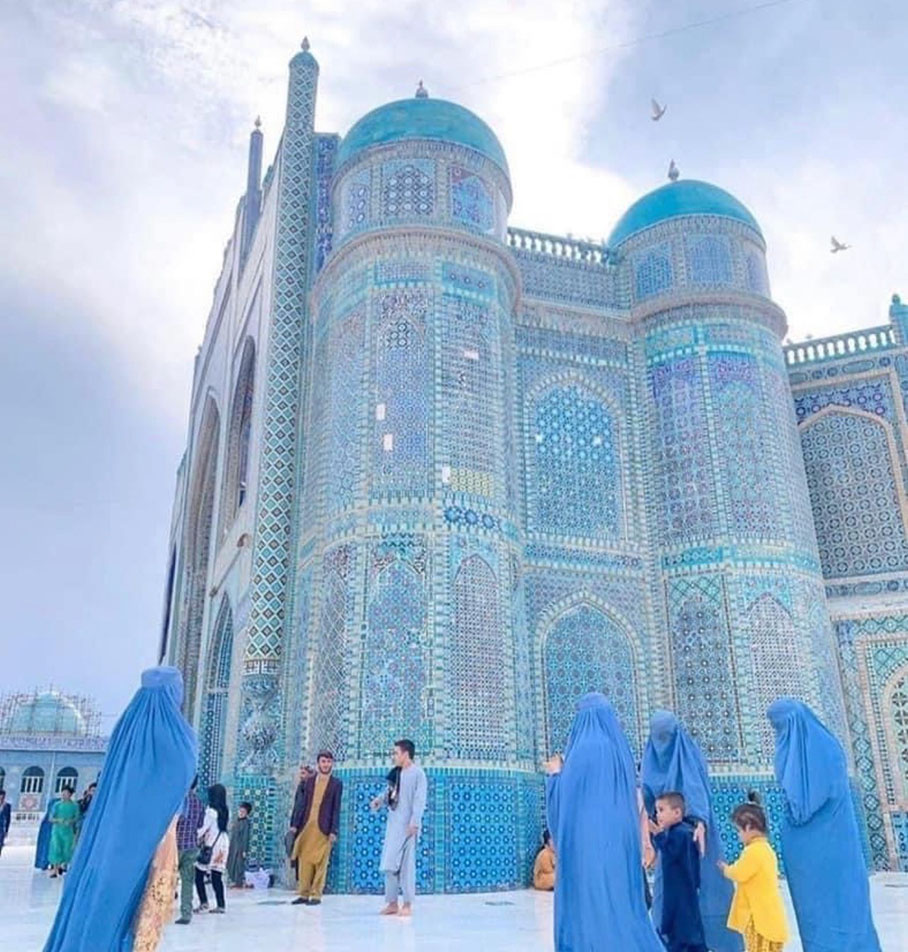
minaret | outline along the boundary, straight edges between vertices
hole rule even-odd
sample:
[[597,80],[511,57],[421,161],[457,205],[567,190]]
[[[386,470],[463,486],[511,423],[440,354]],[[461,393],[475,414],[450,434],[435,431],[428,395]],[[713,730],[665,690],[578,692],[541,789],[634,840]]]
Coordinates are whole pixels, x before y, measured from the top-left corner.
[[250,247],[261,212],[262,193],[261,188],[261,175],[263,144],[263,136],[261,130],[261,118],[257,117],[254,124],[254,128],[250,135],[248,155],[247,185],[244,200],[244,214],[240,253],[241,261],[245,261]]
[[300,378],[300,369],[309,367],[310,325],[307,308],[310,273],[312,200],[311,187],[315,143],[314,120],[318,67],[305,39],[299,52],[291,59],[285,126],[276,165],[277,205],[274,238],[273,291],[268,319],[269,348],[267,361],[262,369],[264,411],[259,461],[260,471],[250,593],[250,608],[243,663],[243,680],[234,795],[254,799],[260,820],[253,835],[253,852],[269,863],[281,847],[278,806],[282,785],[276,777],[283,759],[282,722],[284,706],[283,685],[287,590],[291,558],[291,533],[298,454],[297,417],[308,390],[308,381]]

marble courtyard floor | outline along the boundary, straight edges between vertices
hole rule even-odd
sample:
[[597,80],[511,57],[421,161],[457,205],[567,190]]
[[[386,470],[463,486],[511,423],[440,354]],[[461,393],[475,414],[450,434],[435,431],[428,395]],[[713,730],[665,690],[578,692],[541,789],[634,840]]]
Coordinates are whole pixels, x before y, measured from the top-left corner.
[[[292,894],[278,889],[227,893],[228,913],[224,916],[198,915],[188,927],[171,926],[166,933],[159,952],[346,952],[353,949],[368,952],[535,952],[551,952],[552,896],[529,891],[455,896],[428,896],[418,899],[417,914],[412,921],[379,918],[380,897],[364,896],[327,897],[321,908],[291,907]],[[18,952],[40,952],[54,915],[61,885],[30,868],[34,847],[10,846],[0,856],[0,948]],[[871,879],[874,910],[884,952],[908,952],[908,874],[882,874]],[[801,952],[800,942],[791,941],[785,952]]]

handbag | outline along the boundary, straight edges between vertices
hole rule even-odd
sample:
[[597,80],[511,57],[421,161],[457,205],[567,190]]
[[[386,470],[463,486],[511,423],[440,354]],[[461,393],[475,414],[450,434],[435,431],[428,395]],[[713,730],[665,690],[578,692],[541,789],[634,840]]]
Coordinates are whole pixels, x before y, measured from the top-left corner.
[[209,866],[212,860],[214,847],[222,834],[220,830],[215,839],[211,845],[204,844],[200,846],[197,859],[197,863],[201,866]]

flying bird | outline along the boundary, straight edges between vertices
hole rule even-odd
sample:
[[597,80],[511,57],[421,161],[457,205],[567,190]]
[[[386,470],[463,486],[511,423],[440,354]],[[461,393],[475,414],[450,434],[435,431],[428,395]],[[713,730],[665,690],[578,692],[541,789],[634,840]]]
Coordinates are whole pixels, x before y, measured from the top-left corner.
[[668,177],[670,181],[675,182],[679,177],[680,173],[678,168],[674,160],[672,158],[668,171]]
[[665,113],[667,109],[667,105],[663,106],[656,100],[654,98],[651,100],[652,112],[651,117],[653,121],[659,121]]
[[831,244],[832,246],[830,250],[833,254],[837,253],[841,251],[847,250],[852,246],[838,241],[838,240],[835,236],[831,236]]

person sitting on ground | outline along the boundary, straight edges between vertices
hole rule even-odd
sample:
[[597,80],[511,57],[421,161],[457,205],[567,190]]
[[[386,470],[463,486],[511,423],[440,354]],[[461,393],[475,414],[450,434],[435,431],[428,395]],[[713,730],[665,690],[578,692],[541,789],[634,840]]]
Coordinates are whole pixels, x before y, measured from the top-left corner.
[[251,831],[251,822],[250,818],[253,808],[251,802],[244,801],[239,804],[237,816],[230,830],[230,844],[227,862],[227,873],[231,888],[244,888],[247,856]]
[[533,880],[534,889],[542,891],[553,891],[555,884],[555,874],[556,858],[550,832],[546,829],[543,833],[543,844],[538,852],[534,863]]
[[656,822],[651,825],[654,846],[661,856],[662,884],[663,888],[660,920],[656,924],[670,952],[708,952],[699,905],[700,871],[700,853],[694,838],[694,827],[684,819],[686,806],[683,796],[676,792],[666,792],[656,798]]

